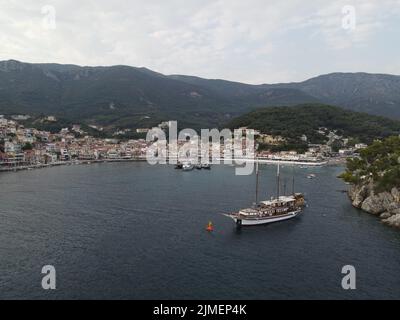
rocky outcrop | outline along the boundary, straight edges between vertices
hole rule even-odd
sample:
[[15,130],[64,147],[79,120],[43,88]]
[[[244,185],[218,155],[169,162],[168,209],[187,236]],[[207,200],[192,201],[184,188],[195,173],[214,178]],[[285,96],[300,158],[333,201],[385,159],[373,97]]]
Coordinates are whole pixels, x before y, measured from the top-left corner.
[[350,188],[350,192],[349,192],[352,202],[353,206],[360,208],[363,202],[368,195],[369,194],[369,190],[367,185],[362,185],[361,187],[353,186]]
[[382,193],[376,194],[372,194],[369,196],[363,201],[361,205],[361,209],[367,212],[372,214],[377,215],[381,214],[388,210],[388,209],[391,205],[393,202],[393,196],[388,192],[384,192]]
[[391,214],[388,212],[386,212],[382,214],[381,213],[380,218],[384,220],[385,219],[387,219],[391,217]]
[[394,198],[395,202],[400,203],[400,190],[396,189],[398,188],[393,188],[391,191],[391,193]]
[[352,201],[353,206],[369,213],[380,217],[384,223],[394,227],[400,227],[400,191],[398,188],[394,188],[389,192],[376,193],[375,194],[372,182],[362,185],[352,185],[349,191],[349,195]]
[[394,215],[382,221],[385,223],[391,226],[400,228],[400,214],[395,214],[397,215]]

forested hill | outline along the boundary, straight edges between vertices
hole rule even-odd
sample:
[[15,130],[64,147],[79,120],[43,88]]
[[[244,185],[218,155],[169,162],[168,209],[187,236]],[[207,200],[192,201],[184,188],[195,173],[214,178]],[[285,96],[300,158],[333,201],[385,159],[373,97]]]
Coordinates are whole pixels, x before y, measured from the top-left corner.
[[337,73],[320,76],[298,83],[251,85],[232,81],[205,79],[191,76],[173,75],[164,75],[147,69],[127,66],[85,67],[74,65],[48,64],[33,64],[9,60],[0,62],[0,114],[27,114],[32,116],[53,115],[66,120],[83,124],[95,124],[111,130],[118,128],[147,128],[158,124],[162,121],[177,120],[181,126],[197,129],[221,126],[231,119],[255,109],[271,106],[290,106],[307,103],[319,103],[335,105],[354,111],[365,112],[400,119],[400,76],[392,75],[357,73]]
[[342,176],[346,181],[356,185],[368,184],[373,180],[376,191],[381,192],[387,191],[390,192],[392,188],[400,186],[400,137],[390,137],[381,141],[377,141],[367,148],[361,151],[360,158],[349,159],[347,165],[346,171]]
[[237,84],[234,90],[226,90],[211,80],[201,84],[193,84],[146,69],[126,66],[94,67],[84,67],[73,65],[45,64],[32,64],[11,60],[0,62],[0,114],[54,115],[71,121],[113,128],[145,128],[158,125],[161,121],[177,120],[181,126],[195,129],[216,127],[237,116],[250,111],[254,108],[272,105],[294,105],[299,103],[318,102],[318,100],[296,89],[288,88],[267,88],[242,84]]
[[322,127],[331,130],[337,130],[338,135],[357,138],[360,142],[371,143],[373,140],[394,135],[399,135],[400,131],[400,121],[388,119],[383,117],[345,110],[341,108],[332,106],[317,104],[309,104],[290,107],[273,107],[260,109],[241,116],[233,120],[226,125],[230,128],[247,127],[254,129],[259,130],[263,133],[281,136],[289,139],[293,141],[299,141],[301,136],[305,134],[310,142],[319,143],[323,137],[317,131]]

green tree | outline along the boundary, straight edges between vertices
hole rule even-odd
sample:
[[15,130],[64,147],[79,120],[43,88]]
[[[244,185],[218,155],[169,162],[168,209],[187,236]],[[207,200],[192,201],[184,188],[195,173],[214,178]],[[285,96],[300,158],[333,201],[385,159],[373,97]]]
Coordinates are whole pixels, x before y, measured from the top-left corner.
[[33,145],[32,144],[28,142],[28,143],[25,144],[22,148],[23,151],[31,150],[33,149]]
[[339,152],[339,151],[343,146],[343,142],[339,140],[335,140],[332,144],[331,147],[333,152]]
[[400,186],[400,136],[394,136],[381,141],[376,141],[370,146],[360,152],[360,157],[347,160],[346,171],[340,176],[347,182],[358,184],[372,179],[376,192],[389,191],[394,187]]

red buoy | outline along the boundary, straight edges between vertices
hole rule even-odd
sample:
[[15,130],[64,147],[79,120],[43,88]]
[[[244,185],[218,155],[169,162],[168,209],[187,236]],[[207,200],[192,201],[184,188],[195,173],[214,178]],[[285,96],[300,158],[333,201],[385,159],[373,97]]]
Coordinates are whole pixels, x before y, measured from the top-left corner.
[[209,232],[212,232],[214,229],[212,222],[209,222],[207,228],[205,229]]

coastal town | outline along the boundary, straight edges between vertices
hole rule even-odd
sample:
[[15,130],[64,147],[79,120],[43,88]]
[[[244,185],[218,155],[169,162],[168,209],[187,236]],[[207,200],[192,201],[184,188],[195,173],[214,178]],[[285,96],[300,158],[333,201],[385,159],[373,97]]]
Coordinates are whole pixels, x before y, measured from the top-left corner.
[[70,128],[63,128],[57,133],[51,133],[47,131],[41,131],[34,128],[26,128],[17,121],[22,117],[14,117],[10,119],[0,115],[0,170],[4,171],[28,168],[41,167],[66,164],[70,163],[93,162],[103,160],[115,161],[133,159],[145,159],[146,152],[148,145],[145,140],[141,139],[122,142],[117,139],[109,138],[104,139],[100,138],[95,138],[87,134],[82,130],[80,125],[74,125]]
[[[62,129],[56,133],[25,127],[21,122],[30,116],[20,115],[8,116],[0,115],[0,171],[10,171],[76,163],[108,162],[117,161],[144,161],[149,147],[152,144],[144,139],[124,139],[124,135],[128,130],[118,130],[109,138],[103,138],[93,137],[83,130],[81,126],[77,124]],[[319,145],[310,144],[307,152],[300,154],[295,151],[283,151],[279,152],[261,151],[256,152],[256,158],[266,161],[277,161],[313,163],[320,163],[341,161],[347,157],[354,155],[358,149],[366,148],[365,144],[359,144],[351,147],[347,147],[334,151],[332,145],[342,137],[338,136],[333,132],[327,133],[328,143]],[[252,130],[257,137],[256,144],[265,143],[276,145],[283,141],[283,137],[276,137]],[[210,143],[210,155],[216,147],[222,160],[226,155],[226,148],[219,143],[215,145]],[[152,128],[139,128],[135,132],[145,135]],[[167,131],[169,122],[162,122],[157,128]],[[57,121],[55,116],[47,116],[46,121]],[[346,145],[347,139],[343,139],[341,144]],[[239,128],[244,132],[251,129],[245,128]],[[303,135],[302,140],[307,141],[307,137]],[[183,144],[185,140],[178,143]],[[233,155],[235,150],[231,150]]]

